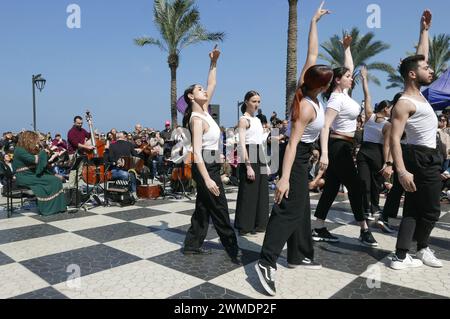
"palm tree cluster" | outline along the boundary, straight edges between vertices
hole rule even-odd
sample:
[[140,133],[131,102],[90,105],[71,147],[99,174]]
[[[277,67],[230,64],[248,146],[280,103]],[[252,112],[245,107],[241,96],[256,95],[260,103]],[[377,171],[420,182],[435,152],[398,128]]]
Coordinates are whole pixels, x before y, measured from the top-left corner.
[[160,39],[149,37],[141,37],[134,40],[135,44],[142,47],[148,45],[155,45],[168,54],[167,62],[171,73],[171,86],[170,90],[171,102],[171,111],[172,127],[177,126],[177,110],[176,106],[177,100],[177,69],[179,65],[181,51],[188,46],[202,42],[223,41],[225,34],[222,32],[209,33],[200,23],[200,14],[194,0],[154,0],[153,14],[155,23],[160,34]]

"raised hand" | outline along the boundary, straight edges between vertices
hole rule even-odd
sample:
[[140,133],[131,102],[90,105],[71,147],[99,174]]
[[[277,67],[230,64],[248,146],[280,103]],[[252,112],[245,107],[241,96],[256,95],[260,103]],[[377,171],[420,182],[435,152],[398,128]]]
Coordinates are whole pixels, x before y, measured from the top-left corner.
[[360,70],[360,75],[361,73],[362,78],[367,79],[368,77],[368,71],[366,66],[364,65],[363,65]]
[[320,6],[313,18],[313,21],[318,22],[324,15],[332,13],[330,12],[332,11],[325,9],[323,9],[323,7],[325,3],[325,1],[323,1]]
[[347,34],[346,34],[343,39],[343,40],[340,41],[344,48],[345,49],[349,48],[351,44],[353,39],[351,35]]
[[432,23],[432,14],[430,10],[428,9],[426,9],[423,13],[421,19],[421,30],[426,30],[427,32],[430,28]]
[[217,49],[218,45],[215,45],[214,49],[209,53],[210,58],[212,63],[216,63],[218,59],[219,58],[221,53],[219,49],[218,48]]

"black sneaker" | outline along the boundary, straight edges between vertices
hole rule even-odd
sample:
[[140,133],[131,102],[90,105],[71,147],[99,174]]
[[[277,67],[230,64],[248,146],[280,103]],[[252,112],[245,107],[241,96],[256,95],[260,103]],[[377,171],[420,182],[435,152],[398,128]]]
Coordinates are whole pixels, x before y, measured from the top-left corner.
[[312,237],[314,241],[319,242],[323,241],[326,242],[335,242],[333,243],[339,242],[339,238],[335,236],[334,236],[328,231],[326,227],[323,228],[319,229],[317,229],[317,228],[312,231]]
[[377,222],[378,227],[385,233],[391,233],[395,232],[394,228],[390,225],[389,224],[387,221],[384,221],[380,219]]
[[212,254],[212,251],[208,249],[199,248],[195,249],[186,248],[182,251],[184,255],[207,255]]
[[375,239],[369,229],[365,229],[367,230],[361,230],[361,234],[359,240],[364,244],[371,247],[377,247],[378,245],[377,241]]
[[315,270],[319,270],[322,269],[322,265],[308,258],[304,258],[300,264],[292,264],[288,263],[288,268],[293,269],[300,267],[307,269]]
[[268,266],[264,266],[259,262],[255,263],[255,268],[258,275],[258,277],[261,283],[265,290],[269,295],[274,296],[276,295],[275,280],[275,272],[276,272],[275,268]]

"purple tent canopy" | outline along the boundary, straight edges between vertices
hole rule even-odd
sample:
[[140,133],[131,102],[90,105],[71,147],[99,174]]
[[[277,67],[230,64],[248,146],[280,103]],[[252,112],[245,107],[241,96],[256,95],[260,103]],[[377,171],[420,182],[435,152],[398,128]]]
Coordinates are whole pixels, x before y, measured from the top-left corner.
[[427,99],[430,103],[435,111],[443,110],[450,105],[450,69],[449,69],[439,77],[440,78],[435,81],[427,88],[422,92]]

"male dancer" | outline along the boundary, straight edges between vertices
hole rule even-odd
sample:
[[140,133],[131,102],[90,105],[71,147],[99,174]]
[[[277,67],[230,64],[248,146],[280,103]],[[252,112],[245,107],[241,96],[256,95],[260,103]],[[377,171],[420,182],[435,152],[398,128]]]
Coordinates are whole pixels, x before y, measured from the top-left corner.
[[[420,88],[424,85],[429,85],[433,80],[434,73],[428,64],[428,31],[431,25],[431,12],[426,10],[422,16],[421,25],[421,35],[417,55],[406,58],[401,64],[400,72],[405,82],[405,91],[393,111],[391,139],[392,151],[400,182],[407,193],[405,199],[402,222],[399,230],[396,248],[396,253],[392,260],[390,267],[396,270],[422,266],[422,264],[437,268],[442,266],[441,262],[428,247],[430,235],[440,216],[440,192],[442,183],[440,178],[441,160],[436,146],[437,118],[433,109],[421,93]],[[408,253],[414,237],[417,242],[417,259],[413,259]],[[404,155],[399,141],[405,130],[407,138],[407,146]]]

